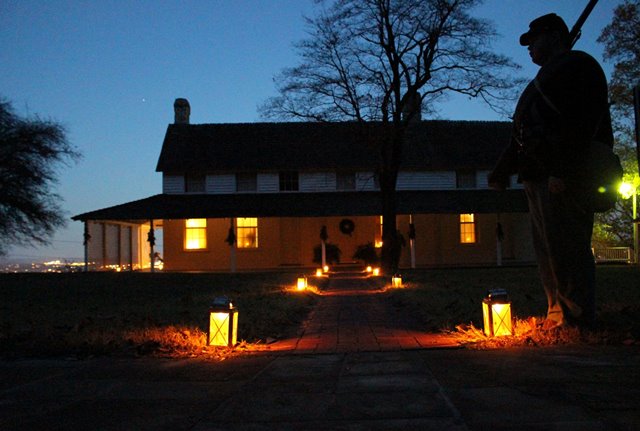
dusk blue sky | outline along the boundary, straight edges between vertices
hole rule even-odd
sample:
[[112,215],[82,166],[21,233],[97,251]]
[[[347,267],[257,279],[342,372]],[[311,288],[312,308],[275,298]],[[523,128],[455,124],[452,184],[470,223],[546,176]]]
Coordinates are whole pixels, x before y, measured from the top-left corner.
[[[67,217],[161,193],[161,175],[155,169],[167,125],[173,121],[173,101],[180,96],[191,101],[191,123],[237,123],[261,121],[256,107],[276,93],[272,78],[283,68],[297,64],[293,43],[306,36],[303,15],[312,16],[317,7],[312,0],[114,1],[0,0],[0,96],[11,102],[18,115],[36,115],[65,125],[70,140],[84,156],[78,163],[61,169],[57,188]],[[519,46],[518,39],[533,18],[551,12],[559,13],[571,27],[587,4],[587,0],[487,0],[477,11],[477,16],[492,19],[500,36],[493,44],[496,51],[507,55],[523,66],[522,76],[532,77],[537,69],[530,61],[526,49]],[[40,259],[82,257],[82,223],[70,221],[67,227],[58,231],[49,247],[15,247],[8,257]],[[602,46],[595,41],[611,18],[618,0],[600,0],[583,29],[583,35],[575,48],[587,51],[602,62]],[[440,106],[439,118],[461,120],[505,120],[478,102],[464,98],[454,98]],[[603,63],[609,77],[612,65]]]

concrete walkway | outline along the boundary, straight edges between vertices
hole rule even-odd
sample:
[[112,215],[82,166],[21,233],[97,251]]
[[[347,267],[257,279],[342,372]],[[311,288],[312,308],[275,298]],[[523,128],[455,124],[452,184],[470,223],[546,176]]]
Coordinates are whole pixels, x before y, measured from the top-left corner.
[[130,359],[99,358],[81,361],[64,359],[0,361],[0,430],[406,430],[640,430],[640,346],[565,346],[481,351],[452,348],[420,341],[413,323],[393,311],[367,280],[360,283],[336,282],[326,291],[298,337],[283,349],[234,357],[219,363],[202,358],[178,360],[152,358]]

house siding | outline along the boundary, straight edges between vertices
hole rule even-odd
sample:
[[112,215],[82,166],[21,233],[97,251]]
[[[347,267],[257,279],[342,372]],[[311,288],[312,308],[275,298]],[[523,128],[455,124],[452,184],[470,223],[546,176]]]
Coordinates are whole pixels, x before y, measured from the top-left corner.
[[275,193],[279,191],[279,177],[278,173],[257,173],[257,188],[259,193]]
[[[396,190],[448,190],[456,188],[456,171],[402,171],[398,173]],[[336,172],[300,172],[299,177],[299,192],[337,192]],[[227,194],[238,193],[236,189],[236,179],[235,174],[214,174],[206,176],[205,192],[211,194]],[[257,193],[279,193],[279,173],[257,173]],[[172,194],[180,194],[185,193],[185,180],[183,175],[163,175],[163,193]],[[355,191],[371,191],[378,190],[373,172],[357,172],[356,177]],[[476,172],[476,189],[488,189],[487,175],[489,171],[484,170]],[[513,188],[522,188],[515,176],[512,181]]]
[[402,171],[398,173],[398,177],[396,185],[397,190],[415,190],[450,189],[455,188],[456,182],[455,172],[451,171],[419,172],[410,172]]
[[206,193],[219,194],[228,194],[236,192],[236,179],[234,174],[218,174],[216,175],[207,175],[206,180]]
[[185,180],[183,175],[175,175],[163,174],[163,193],[168,194],[179,194],[184,193],[185,189]]
[[329,192],[336,191],[336,174],[332,172],[320,172],[306,173],[302,172],[299,177],[299,190],[302,192]]

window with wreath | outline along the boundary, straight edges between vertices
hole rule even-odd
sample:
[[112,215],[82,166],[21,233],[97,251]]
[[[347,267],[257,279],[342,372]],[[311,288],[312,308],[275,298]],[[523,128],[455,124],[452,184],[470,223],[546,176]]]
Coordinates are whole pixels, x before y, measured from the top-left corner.
[[236,218],[236,227],[237,247],[247,249],[258,248],[258,218]]
[[460,214],[459,218],[460,222],[460,243],[465,244],[469,244],[476,243],[476,233],[475,218],[474,214]]
[[207,237],[206,233],[207,229],[207,219],[202,218],[200,219],[188,219],[185,221],[184,250],[202,250],[207,248]]

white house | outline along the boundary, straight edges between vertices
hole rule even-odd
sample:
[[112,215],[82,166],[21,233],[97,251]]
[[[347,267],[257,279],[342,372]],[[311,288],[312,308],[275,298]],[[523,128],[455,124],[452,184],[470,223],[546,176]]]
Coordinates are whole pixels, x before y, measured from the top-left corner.
[[[87,259],[101,268],[114,267],[140,269],[149,267],[153,248],[148,239],[162,230],[164,271],[216,271],[269,269],[314,266],[314,248],[320,245],[320,230],[325,226],[329,241],[341,251],[341,263],[354,261],[353,254],[358,247],[369,243],[379,247],[381,239],[381,202],[376,173],[380,154],[375,145],[384,125],[377,123],[306,123],[189,124],[189,102],[179,98],[174,105],[176,122],[168,126],[156,170],[163,175],[163,193],[143,199],[78,215],[72,219],[85,222]],[[400,259],[400,267],[418,267],[530,263],[534,260],[530,237],[526,198],[518,184],[504,192],[489,190],[486,177],[508,140],[511,124],[506,122],[447,121],[417,121],[409,127],[397,184],[397,228],[407,240]],[[231,246],[227,241],[231,230],[237,240]]]

